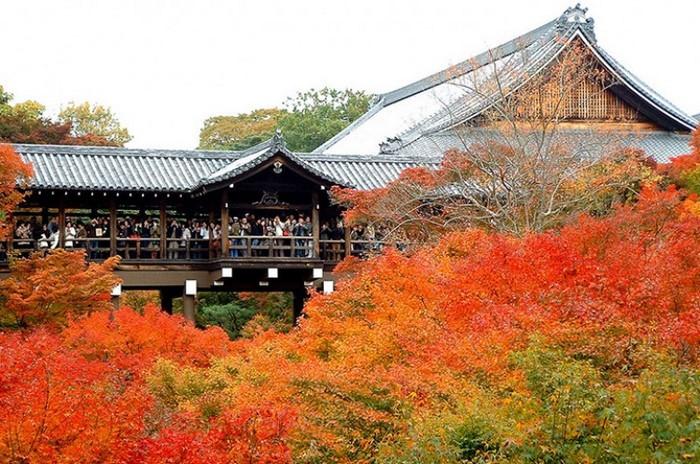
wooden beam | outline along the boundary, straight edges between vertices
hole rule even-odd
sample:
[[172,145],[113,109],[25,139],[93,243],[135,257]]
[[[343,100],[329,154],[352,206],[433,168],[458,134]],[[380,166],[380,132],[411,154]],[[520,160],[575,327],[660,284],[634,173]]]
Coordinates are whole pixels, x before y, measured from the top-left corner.
[[160,207],[160,219],[159,217],[160,225],[160,259],[166,259],[167,229],[167,217],[165,203],[164,199],[161,199],[159,209]]
[[229,241],[228,237],[229,233],[228,227],[229,223],[229,207],[228,203],[229,199],[229,192],[227,188],[222,190],[221,197],[220,205],[221,225],[221,255],[225,258],[229,256]]
[[319,198],[319,192],[315,190],[311,192],[312,204],[312,212],[311,217],[312,221],[311,225],[312,231],[313,257],[320,257],[320,226],[319,211],[320,207]]
[[63,248],[65,244],[65,236],[66,220],[65,211],[64,198],[60,196],[59,200],[58,217],[59,241],[59,248]]
[[109,202],[109,209],[110,221],[109,225],[110,233],[110,256],[115,256],[117,246],[116,242],[117,230],[117,213],[116,198],[113,196],[111,196]]

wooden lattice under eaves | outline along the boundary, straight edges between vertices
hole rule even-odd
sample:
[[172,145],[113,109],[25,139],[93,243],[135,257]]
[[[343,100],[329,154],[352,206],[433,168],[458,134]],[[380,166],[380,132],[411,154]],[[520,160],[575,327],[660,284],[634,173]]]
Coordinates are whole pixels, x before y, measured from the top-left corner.
[[530,90],[526,93],[520,93],[516,98],[517,102],[514,111],[518,119],[536,119],[542,117],[573,121],[605,121],[628,122],[645,122],[646,120],[636,109],[628,104],[601,83],[585,79],[567,88],[561,89],[551,81],[534,91]]
[[604,89],[602,85],[587,81],[583,81],[577,87],[567,94],[566,103],[561,113],[563,118],[567,119],[582,120],[631,121],[643,121],[644,119],[638,112],[636,108],[633,108],[616,95],[609,89]]
[[605,70],[587,48],[578,43],[573,43],[565,54],[560,57],[557,62],[534,78],[512,97],[513,107],[516,118],[523,119],[542,118],[572,121],[648,122],[637,109],[620,98],[613,90],[617,84],[613,76]]

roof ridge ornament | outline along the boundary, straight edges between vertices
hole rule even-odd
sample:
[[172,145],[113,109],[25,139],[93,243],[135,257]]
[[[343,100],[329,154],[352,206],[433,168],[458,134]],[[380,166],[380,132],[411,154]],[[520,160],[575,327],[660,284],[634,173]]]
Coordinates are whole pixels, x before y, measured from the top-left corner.
[[277,128],[274,134],[270,140],[270,149],[276,151],[288,151],[286,142],[283,136],[281,129]]
[[563,32],[570,29],[572,25],[576,25],[582,30],[588,34],[594,42],[596,41],[594,27],[595,22],[593,18],[587,16],[588,8],[582,6],[578,2],[575,6],[567,8],[557,20],[557,30]]
[[393,152],[397,150],[401,147],[403,141],[401,137],[395,136],[397,137],[389,137],[384,141],[379,144],[380,148],[380,153],[384,154],[388,154]]

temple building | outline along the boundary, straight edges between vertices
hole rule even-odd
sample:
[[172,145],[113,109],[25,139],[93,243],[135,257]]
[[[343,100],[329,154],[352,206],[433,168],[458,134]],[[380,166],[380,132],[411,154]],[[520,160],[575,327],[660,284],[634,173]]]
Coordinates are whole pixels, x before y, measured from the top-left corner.
[[[358,153],[388,156],[440,156],[450,149],[462,149],[473,140],[480,140],[481,125],[479,120],[496,102],[517,92],[536,76],[550,72],[553,61],[575,46],[592,57],[599,71],[609,77],[604,88],[595,89],[582,85],[576,101],[570,101],[567,113],[561,113],[571,132],[598,128],[615,137],[620,145],[642,149],[658,162],[667,162],[670,158],[688,152],[689,133],[698,125],[698,119],[685,113],[646,85],[603,49],[596,37],[593,18],[587,17],[587,9],[575,5],[553,20],[510,41],[422,79],[378,96],[370,109],[352,124],[316,149],[315,153],[343,156]],[[497,81],[500,85],[490,87],[483,83]]]
[[[612,139],[618,146],[641,149],[658,163],[688,152],[689,137],[699,121],[661,97],[610,56],[597,42],[592,20],[578,4],[552,21],[502,45],[421,80],[378,96],[368,112],[312,153],[294,153],[286,148],[283,134],[243,151],[151,150],[109,147],[14,145],[21,157],[33,166],[34,173],[26,200],[13,217],[22,231],[0,249],[0,275],[7,275],[7,257],[56,248],[84,249],[89,260],[100,260],[117,254],[122,258],[117,270],[124,283],[113,291],[117,299],[122,289],[160,289],[164,309],[172,310],[172,298],[183,296],[185,316],[194,319],[197,291],[289,291],[295,294],[295,317],[299,315],[309,285],[332,292],[334,264],[349,255],[364,256],[383,249],[381,230],[355,231],[343,225],[341,208],[332,202],[328,191],[335,186],[367,190],[383,187],[411,167],[438,168],[443,154],[494,132],[502,121],[487,118],[488,113],[532,84],[537,76],[547,76],[558,57],[578,46],[597,78],[583,82],[562,105],[561,136],[576,139],[582,133]],[[517,127],[532,115],[519,104],[511,115],[500,115]]]

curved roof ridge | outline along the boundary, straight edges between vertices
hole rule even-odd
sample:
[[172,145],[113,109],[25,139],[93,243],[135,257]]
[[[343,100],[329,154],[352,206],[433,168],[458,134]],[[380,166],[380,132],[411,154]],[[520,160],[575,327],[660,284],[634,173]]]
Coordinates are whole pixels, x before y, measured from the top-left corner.
[[404,99],[435,87],[439,85],[462,76],[489,63],[494,54],[499,54],[502,59],[522,49],[531,45],[539,40],[543,40],[556,29],[557,24],[561,23],[561,16],[519,36],[461,62],[394,90],[378,95],[372,106],[359,118],[328,140],[315,149],[312,153],[323,153],[344,137],[384,108]]
[[[440,124],[439,119],[447,113],[451,112],[452,108],[443,108],[436,111],[422,119],[395,136],[391,138],[407,144],[419,137],[428,133],[443,130],[455,123],[447,121]],[[542,46],[534,52],[530,58],[532,59],[529,65],[525,66],[524,77],[529,77],[528,71],[534,67],[537,67],[540,60],[548,61],[548,59],[560,52],[563,48],[565,44],[559,41],[565,38],[570,39],[579,26],[574,26],[569,28],[563,33],[552,35],[548,41],[541,44]],[[493,103],[493,99],[498,98],[498,94],[482,99],[482,103],[467,113],[477,113]],[[511,87],[516,90],[522,84],[517,81],[522,79],[523,75],[516,76],[517,69],[512,69],[510,73],[512,80],[507,82],[510,84],[517,83]],[[437,126],[421,131],[420,129],[429,123],[436,120]],[[465,98],[458,98],[452,103],[456,103]],[[408,140],[402,141],[408,135],[412,137]]]
[[504,58],[526,47],[547,36],[558,22],[559,17],[539,27],[508,41],[459,63],[451,66],[431,75],[381,95],[383,106],[387,106],[403,99],[463,76],[491,62],[493,56]]
[[439,163],[442,158],[438,156],[432,157],[421,157],[403,154],[396,154],[395,156],[389,157],[383,154],[345,154],[341,156],[329,154],[313,153],[303,154],[305,153],[294,153],[297,157],[307,162],[317,162],[321,161],[336,162],[356,162],[371,163],[394,164],[417,163]]
[[181,158],[185,157],[208,158],[217,158],[234,159],[245,154],[245,152],[235,151],[213,150],[193,150],[171,149],[153,149],[99,146],[71,145],[39,144],[27,144],[13,143],[12,145],[18,153],[31,153],[52,155],[87,156],[125,156],[148,157],[174,157]]
[[682,110],[655,91],[614,58],[597,43],[590,43],[591,47],[601,55],[617,73],[621,74],[621,77],[631,86],[632,86],[655,104],[663,109],[686,126],[690,131],[697,124],[698,120]]

